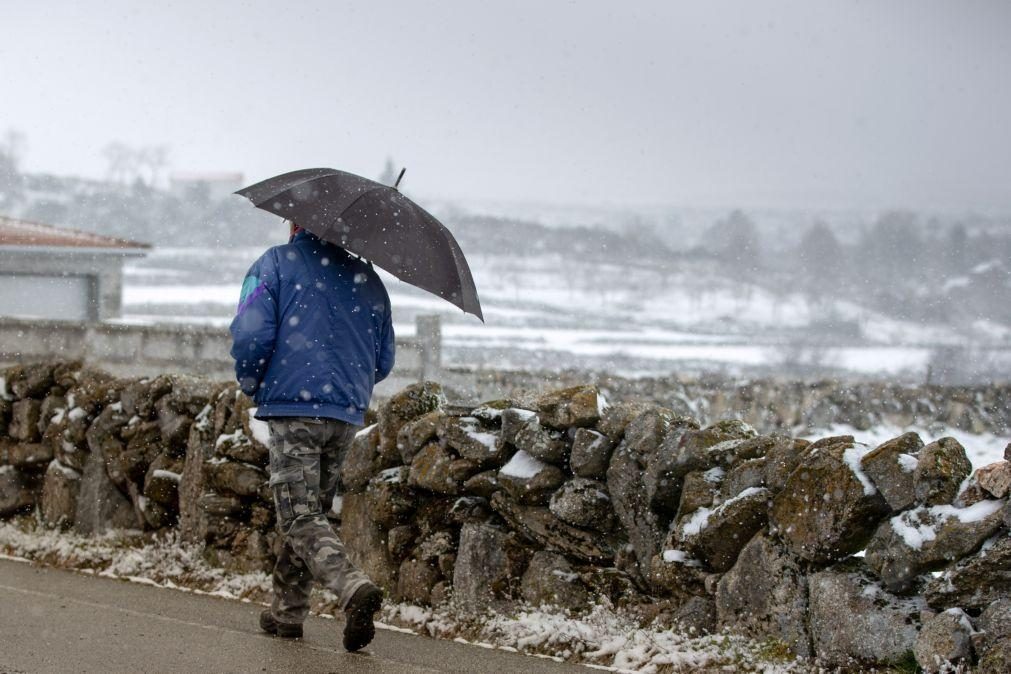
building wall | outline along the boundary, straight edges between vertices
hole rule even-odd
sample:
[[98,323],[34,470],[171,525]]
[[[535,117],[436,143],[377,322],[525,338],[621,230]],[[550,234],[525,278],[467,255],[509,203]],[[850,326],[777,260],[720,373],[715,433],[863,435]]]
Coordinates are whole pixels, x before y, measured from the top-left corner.
[[14,316],[36,316],[60,318],[76,320],[93,320],[96,307],[92,300],[96,289],[96,281],[94,277],[86,276],[53,276],[1,273],[0,278],[0,309],[3,313]]
[[[0,270],[6,276],[18,276],[18,282],[9,285],[9,291],[13,292],[14,288],[22,289],[33,280],[38,283],[40,290],[37,315],[48,318],[84,318],[91,320],[104,320],[116,318],[120,315],[122,303],[122,265],[125,258],[143,254],[139,252],[126,252],[114,249],[104,250],[93,249],[83,250],[47,248],[34,249],[17,247],[0,248]],[[87,301],[88,306],[70,316],[53,316],[53,309],[44,299],[48,286],[48,295],[55,296],[58,283],[69,277],[86,280],[89,285]],[[24,298],[6,298],[0,293],[0,316],[23,313]],[[69,281],[66,283],[77,285],[80,281]]]

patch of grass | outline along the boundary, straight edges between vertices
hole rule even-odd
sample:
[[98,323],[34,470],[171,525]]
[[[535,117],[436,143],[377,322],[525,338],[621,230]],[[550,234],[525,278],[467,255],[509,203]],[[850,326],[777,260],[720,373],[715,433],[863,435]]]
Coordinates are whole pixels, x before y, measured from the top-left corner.
[[785,642],[774,639],[769,639],[759,644],[757,654],[762,660],[770,662],[783,663],[793,661],[796,657],[789,647]]

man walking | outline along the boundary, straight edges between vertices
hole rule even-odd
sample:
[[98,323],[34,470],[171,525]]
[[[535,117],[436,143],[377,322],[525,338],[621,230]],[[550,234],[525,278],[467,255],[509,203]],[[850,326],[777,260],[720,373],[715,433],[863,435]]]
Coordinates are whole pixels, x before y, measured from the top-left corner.
[[394,363],[394,343],[389,296],[371,265],[292,223],[289,244],[271,248],[251,267],[243,284],[237,314],[231,325],[236,374],[241,390],[257,402],[256,418],[267,421],[270,429],[270,482],[284,543],[273,572],[274,597],[271,608],[261,613],[260,626],[267,632],[288,638],[301,638],[313,580],[336,593],[346,616],[343,643],[348,651],[360,650],[374,638],[373,614],[381,607],[382,591],[349,561],[344,546],[325,516],[335,496],[342,456],[364,421],[374,384],[388,375]]

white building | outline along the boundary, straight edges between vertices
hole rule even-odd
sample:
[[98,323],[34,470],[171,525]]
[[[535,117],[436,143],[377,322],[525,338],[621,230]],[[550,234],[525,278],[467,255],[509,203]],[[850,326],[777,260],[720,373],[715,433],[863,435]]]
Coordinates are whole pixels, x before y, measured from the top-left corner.
[[10,316],[85,321],[104,320],[120,316],[122,289],[122,265],[125,259],[144,255],[148,245],[110,237],[0,216],[0,316]]
[[183,199],[190,198],[196,194],[202,194],[212,201],[218,201],[228,196],[243,187],[243,174],[239,172],[229,172],[185,173],[177,172],[170,175],[170,190],[173,195]]

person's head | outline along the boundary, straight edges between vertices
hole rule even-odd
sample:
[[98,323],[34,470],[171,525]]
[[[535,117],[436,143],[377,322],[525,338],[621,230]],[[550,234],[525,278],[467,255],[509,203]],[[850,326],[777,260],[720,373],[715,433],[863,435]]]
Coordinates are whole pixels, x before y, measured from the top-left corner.
[[284,221],[289,225],[289,237],[292,238],[302,229],[295,221],[291,220]]

